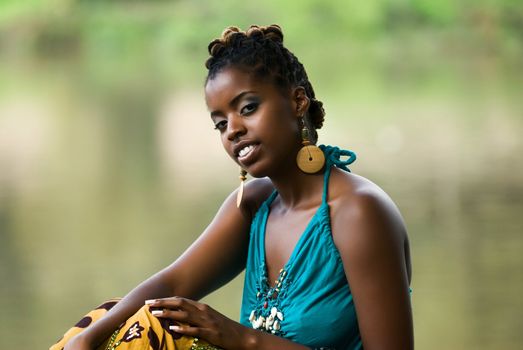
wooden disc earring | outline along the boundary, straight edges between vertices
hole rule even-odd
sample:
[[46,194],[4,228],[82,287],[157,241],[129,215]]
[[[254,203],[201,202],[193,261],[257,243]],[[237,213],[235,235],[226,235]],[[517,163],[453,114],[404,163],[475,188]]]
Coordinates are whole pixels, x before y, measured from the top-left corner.
[[321,149],[315,145],[310,142],[310,137],[309,130],[302,120],[303,127],[301,131],[302,143],[303,147],[299,151],[296,158],[296,162],[299,168],[304,172],[308,174],[312,174],[316,173],[322,169],[325,163],[325,157]]
[[237,198],[236,203],[237,201],[237,206],[239,209],[242,200],[244,189],[244,183],[246,179],[247,172],[243,169],[240,166],[240,174],[239,178],[241,182],[240,183],[237,194]]

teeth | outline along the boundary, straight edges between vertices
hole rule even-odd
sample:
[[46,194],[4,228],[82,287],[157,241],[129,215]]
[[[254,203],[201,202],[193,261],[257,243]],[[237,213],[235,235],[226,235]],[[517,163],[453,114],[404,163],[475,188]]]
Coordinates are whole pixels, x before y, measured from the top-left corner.
[[247,146],[243,148],[239,151],[239,156],[242,157],[243,157],[249,153],[254,147],[255,146],[250,145],[248,146]]

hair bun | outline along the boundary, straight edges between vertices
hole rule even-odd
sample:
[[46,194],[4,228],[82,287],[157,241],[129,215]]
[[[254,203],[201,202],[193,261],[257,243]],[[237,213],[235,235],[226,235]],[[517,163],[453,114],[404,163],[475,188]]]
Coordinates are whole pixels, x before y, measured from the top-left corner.
[[276,24],[273,24],[262,28],[265,38],[269,39],[278,43],[283,43],[283,34],[282,30],[280,26]]
[[261,28],[257,25],[251,25],[246,31],[246,36],[255,39],[259,39],[264,37],[264,34]]
[[229,35],[234,34],[232,33],[237,33],[241,32],[240,28],[239,28],[235,26],[230,26],[226,28],[225,28],[223,32],[222,31],[221,39],[225,41]]
[[225,48],[223,42],[219,39],[214,39],[208,46],[208,51],[211,56],[214,56],[219,54],[221,50],[222,50]]
[[308,112],[309,112],[309,117],[312,124],[315,129],[319,129],[322,128],[325,116],[325,111],[323,107],[323,103],[315,98],[311,98],[310,100],[310,104]]

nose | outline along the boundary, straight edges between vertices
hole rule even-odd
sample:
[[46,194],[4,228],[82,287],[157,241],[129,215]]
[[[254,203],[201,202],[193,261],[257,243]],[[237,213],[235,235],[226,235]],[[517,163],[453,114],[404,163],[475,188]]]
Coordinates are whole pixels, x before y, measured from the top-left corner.
[[227,137],[229,141],[233,141],[239,137],[245,134],[246,131],[245,126],[243,120],[241,116],[236,114],[232,114],[229,118],[227,122]]

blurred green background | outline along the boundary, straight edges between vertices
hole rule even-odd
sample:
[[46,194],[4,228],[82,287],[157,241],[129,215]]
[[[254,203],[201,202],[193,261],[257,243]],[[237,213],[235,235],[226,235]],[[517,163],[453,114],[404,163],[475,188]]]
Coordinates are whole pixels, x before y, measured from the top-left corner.
[[[381,185],[398,204],[408,225],[413,259],[413,304],[417,349],[521,349],[523,345],[523,162],[523,2],[515,0],[453,1],[449,0],[297,1],[173,1],[1,0],[0,5],[0,311],[0,349],[45,349],[90,308],[113,296],[121,296],[146,277],[173,261],[201,232],[227,194],[237,186],[237,167],[226,157],[206,110],[202,91],[207,44],[228,25],[281,24],[286,43],[307,68],[319,99],[324,101],[328,116],[319,141],[355,150],[360,158],[351,168]],[[206,299],[208,303],[237,320],[243,282],[239,279]]]

